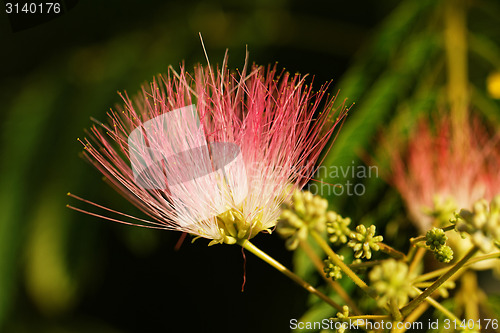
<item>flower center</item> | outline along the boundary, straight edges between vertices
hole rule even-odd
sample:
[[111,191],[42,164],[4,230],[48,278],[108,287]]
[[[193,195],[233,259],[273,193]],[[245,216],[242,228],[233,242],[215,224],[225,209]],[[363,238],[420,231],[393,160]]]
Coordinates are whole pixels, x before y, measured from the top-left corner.
[[263,213],[261,211],[250,219],[242,214],[240,210],[235,209],[231,209],[217,216],[217,221],[221,236],[221,238],[216,240],[215,239],[210,242],[209,246],[219,243],[234,244],[238,242],[238,241],[247,240],[255,236],[264,229],[262,222]]

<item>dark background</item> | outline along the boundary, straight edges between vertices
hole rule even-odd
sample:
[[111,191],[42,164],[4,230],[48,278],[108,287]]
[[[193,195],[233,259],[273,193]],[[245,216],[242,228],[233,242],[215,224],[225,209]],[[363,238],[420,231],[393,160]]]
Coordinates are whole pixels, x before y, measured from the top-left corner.
[[[333,93],[339,90],[357,104],[346,124],[346,135],[330,163],[360,163],[359,152],[377,150],[372,140],[398,111],[398,107],[415,97],[413,89],[419,82],[420,73],[443,57],[439,14],[441,1],[383,1],[367,0],[345,1],[294,1],[290,0],[256,1],[79,1],[63,15],[34,27],[14,32],[3,8],[0,14],[1,69],[0,88],[0,332],[288,332],[290,318],[298,318],[306,311],[309,302],[306,293],[264,263],[247,253],[245,290],[241,293],[244,271],[242,250],[235,246],[207,246],[208,241],[200,240],[191,245],[188,238],[178,252],[173,249],[181,233],[152,231],[110,223],[64,208],[67,203],[79,205],[65,195],[68,191],[108,207],[138,216],[142,214],[105,184],[96,170],[78,156],[83,148],[76,140],[91,125],[90,116],[103,120],[107,111],[121,101],[116,91],[137,92],[143,84],[172,65],[177,68],[182,61],[188,70],[198,63],[206,63],[198,32],[202,34],[211,63],[221,63],[225,50],[229,48],[229,68],[242,68],[247,46],[251,62],[264,65],[276,63],[287,71],[313,74],[316,85],[333,80]],[[402,211],[401,199],[378,178],[356,207],[352,205],[353,198],[336,198],[331,204],[344,213],[359,218],[383,219]],[[471,2],[471,27],[498,47],[498,25],[493,25],[499,7],[495,1]],[[254,242],[287,266],[292,266],[292,258],[277,235],[259,235]],[[472,79],[485,94],[485,76],[497,67],[491,61],[473,60]],[[498,101],[490,99],[485,118],[498,120]],[[419,100],[431,110],[440,98],[430,99],[440,90],[430,86],[429,100]],[[442,81],[442,68],[438,68],[435,75]],[[385,205],[378,205],[373,198],[383,198]]]

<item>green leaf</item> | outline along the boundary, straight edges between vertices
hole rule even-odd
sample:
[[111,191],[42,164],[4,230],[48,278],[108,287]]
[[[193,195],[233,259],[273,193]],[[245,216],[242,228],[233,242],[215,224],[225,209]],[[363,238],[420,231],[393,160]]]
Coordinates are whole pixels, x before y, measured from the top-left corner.
[[[335,316],[338,311],[334,309],[329,305],[323,302],[320,302],[313,306],[309,308],[309,310],[297,321],[306,323],[308,322],[311,323],[321,323],[325,319]],[[314,332],[318,332],[320,329],[309,329],[306,328],[302,329],[298,329],[294,331],[301,333]]]
[[1,274],[0,287],[0,328],[4,325],[9,313],[19,270],[19,259],[26,232],[26,218],[31,214],[28,198],[32,197],[29,179],[31,168],[35,163],[34,158],[37,147],[42,137],[50,115],[54,110],[55,92],[57,88],[53,82],[33,78],[34,80],[27,83],[24,88],[14,99],[10,112],[2,126],[2,151],[3,157],[0,163],[0,173],[2,177],[2,187],[0,187],[0,245],[0,270]]
[[[423,66],[427,63],[437,49],[437,40],[428,34],[421,34],[409,41],[401,55],[400,60],[378,79],[364,98],[353,110],[349,116],[330,152],[323,164],[327,168],[333,166],[345,168],[357,160],[360,149],[369,145],[379,127],[393,110],[398,100],[411,88]],[[326,177],[325,181],[335,184],[336,180]]]
[[[499,314],[500,314],[500,295],[496,294],[490,294],[488,297],[488,304],[491,309],[492,313]],[[492,317],[491,319],[493,319]]]

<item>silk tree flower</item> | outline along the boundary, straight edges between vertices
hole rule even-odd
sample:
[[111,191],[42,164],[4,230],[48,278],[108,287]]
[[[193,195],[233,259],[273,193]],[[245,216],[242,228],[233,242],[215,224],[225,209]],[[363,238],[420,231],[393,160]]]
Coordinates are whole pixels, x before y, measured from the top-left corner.
[[[406,150],[392,150],[392,175],[390,179],[402,196],[408,209],[411,218],[421,232],[425,232],[432,227],[433,218],[428,213],[437,209],[446,212],[452,212],[457,209],[471,209],[475,201],[482,199],[491,200],[500,189],[500,151],[498,147],[498,138],[490,139],[485,128],[480,123],[478,119],[473,119],[469,122],[463,124],[458,134],[452,128],[452,123],[450,118],[445,117],[437,121],[434,133],[427,122],[421,121],[416,131],[411,137]],[[446,216],[445,221],[450,217]]]
[[[434,132],[428,122],[421,121],[410,139],[406,149],[392,149],[392,174],[389,179],[403,197],[411,219],[423,234],[433,226],[440,227],[449,223],[449,219],[453,217],[453,213],[461,209],[472,209],[475,202],[480,199],[485,199],[489,201],[500,191],[500,150],[498,145],[499,137],[490,137],[486,129],[476,117],[458,127],[453,127],[451,118],[445,117],[436,122]],[[456,233],[449,233],[450,244],[454,250],[459,252],[456,258],[460,258],[473,245],[467,240],[461,240]]]
[[92,127],[88,139],[83,140],[85,155],[123,196],[149,216],[150,220],[139,219],[93,204],[98,207],[136,220],[129,222],[93,214],[113,221],[159,229],[176,230],[211,240],[210,244],[223,243],[231,244],[253,237],[262,231],[272,231],[280,214],[280,205],[294,190],[302,188],[314,173],[317,160],[330,139],[335,128],[347,113],[343,107],[335,119],[332,110],[334,99],[324,95],[329,84],[323,85],[318,92],[313,92],[312,87],[304,82],[305,77],[277,72],[276,67],[265,68],[253,66],[250,72],[232,73],[225,68],[221,70],[208,65],[196,67],[193,76],[181,68],[179,74],[172,69],[165,75],[157,78],[132,100],[124,93],[124,106],[108,113],[108,124],[97,124]]

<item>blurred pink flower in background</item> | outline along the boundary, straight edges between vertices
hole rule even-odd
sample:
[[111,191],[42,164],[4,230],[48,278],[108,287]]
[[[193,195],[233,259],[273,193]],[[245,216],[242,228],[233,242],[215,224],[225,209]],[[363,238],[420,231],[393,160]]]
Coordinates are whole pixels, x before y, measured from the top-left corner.
[[[401,194],[414,224],[423,232],[431,228],[436,215],[440,211],[449,213],[462,208],[471,209],[474,202],[482,198],[490,201],[492,197],[500,192],[500,161],[499,136],[492,138],[477,117],[471,117],[469,122],[464,123],[456,127],[448,116],[435,121],[434,128],[425,120],[420,121],[415,131],[411,136],[405,149],[390,149],[392,173],[389,177],[391,182]],[[447,215],[445,219],[452,217]]]

